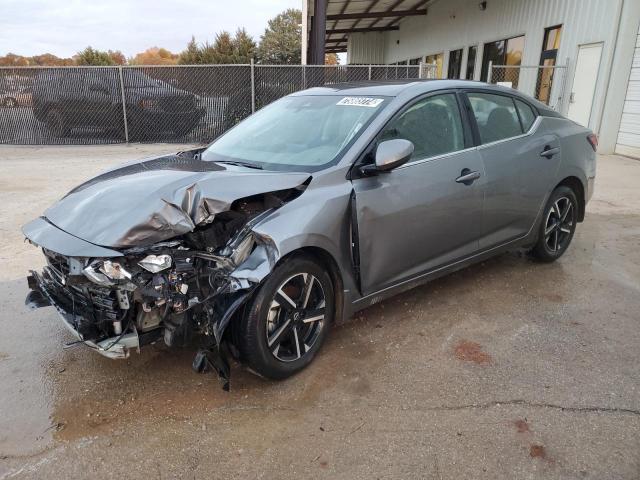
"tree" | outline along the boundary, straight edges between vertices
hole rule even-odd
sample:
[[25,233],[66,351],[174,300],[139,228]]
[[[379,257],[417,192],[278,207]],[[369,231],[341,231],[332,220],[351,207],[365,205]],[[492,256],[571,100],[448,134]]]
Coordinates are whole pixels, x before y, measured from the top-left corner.
[[17,55],[9,52],[6,56],[0,58],[0,66],[72,66],[76,64],[72,58],[61,58],[49,53],[28,57]]
[[[256,48],[256,44],[252,37],[248,34],[244,28],[239,28],[233,38],[228,31],[223,31],[216,34],[213,44],[207,42],[203,44],[198,44],[193,36],[191,40],[184,51],[179,54],[178,59],[178,63],[183,64],[226,64],[249,63],[255,54]],[[132,60],[137,63],[136,59]]]
[[0,57],[0,66],[8,66],[12,67],[27,66],[29,65],[29,58],[18,55],[12,53],[8,53],[5,57]]
[[74,58],[77,65],[82,65],[105,66],[113,65],[116,63],[109,52],[101,51],[94,49],[90,46],[77,53]]
[[340,64],[339,57],[334,53],[327,53],[329,54],[325,54],[325,65],[338,65]]
[[179,54],[178,59],[178,63],[188,65],[193,64],[197,64],[201,63],[201,50],[196,41],[193,35],[190,41],[187,45],[187,48]]
[[137,65],[175,65],[178,61],[178,55],[171,52],[163,48],[153,47],[135,55],[129,62],[130,64]]
[[127,62],[126,58],[122,52],[118,50],[116,51],[109,50],[108,53],[112,60],[114,65],[125,65]]
[[46,54],[37,55],[30,58],[30,64],[40,66],[71,66],[75,64],[72,58],[61,58],[49,53],[44,53]]
[[234,42],[228,31],[222,31],[216,35],[212,49],[212,61],[206,63],[226,64],[233,63],[234,51]]
[[259,61],[264,64],[301,64],[301,32],[302,12],[298,9],[288,9],[267,22],[268,26],[261,38],[258,50]]
[[247,32],[244,28],[239,28],[236,32],[233,42],[234,50],[234,59],[233,63],[238,63],[243,64],[250,63],[251,59],[254,58],[256,51],[256,44],[252,37]]

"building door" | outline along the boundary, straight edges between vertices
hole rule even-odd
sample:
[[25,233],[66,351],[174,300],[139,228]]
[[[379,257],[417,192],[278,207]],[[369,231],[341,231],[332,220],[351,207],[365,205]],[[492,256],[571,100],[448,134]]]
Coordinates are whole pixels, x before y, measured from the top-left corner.
[[616,153],[630,156],[640,158],[640,30],[639,30],[626,95],[616,146]]
[[557,61],[557,55],[559,47],[561,34],[561,26],[556,26],[545,29],[545,33],[540,61],[540,65],[548,68],[539,69],[536,87],[536,98],[542,102],[548,105],[549,103],[554,73],[554,67]]
[[572,120],[584,126],[589,126],[596,84],[598,78],[600,62],[603,47],[602,43],[580,45],[577,59],[572,87],[568,112],[567,116]]

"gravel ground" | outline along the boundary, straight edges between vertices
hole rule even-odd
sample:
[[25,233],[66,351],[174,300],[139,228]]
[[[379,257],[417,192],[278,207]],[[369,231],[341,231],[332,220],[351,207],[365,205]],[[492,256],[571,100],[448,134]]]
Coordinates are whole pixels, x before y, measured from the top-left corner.
[[0,203],[2,210],[0,253],[0,480],[15,478],[285,478],[582,479],[638,479],[640,473],[640,162],[617,156],[600,156],[595,196],[567,254],[553,265],[539,265],[519,253],[507,254],[436,281],[368,309],[333,332],[314,363],[302,373],[284,382],[268,382],[234,365],[231,392],[223,392],[214,375],[195,375],[190,367],[193,352],[155,346],[125,361],[111,361],[80,347],[62,351],[61,344],[72,339],[50,308],[29,312],[23,305],[26,270],[42,265],[41,253],[23,241],[19,226],[36,216],[74,185],[108,167],[128,159],[181,149],[176,144],[78,147],[0,147]]

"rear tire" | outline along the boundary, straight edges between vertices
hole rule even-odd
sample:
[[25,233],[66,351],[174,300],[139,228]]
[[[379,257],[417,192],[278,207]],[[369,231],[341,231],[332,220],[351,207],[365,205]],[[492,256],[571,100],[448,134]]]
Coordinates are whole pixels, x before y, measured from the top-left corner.
[[284,379],[305,368],[314,358],[326,338],[334,316],[335,308],[333,287],[330,277],[323,267],[307,257],[300,256],[288,259],[276,267],[252,297],[240,325],[237,341],[241,359],[255,372],[270,379]]
[[560,186],[553,191],[545,207],[541,224],[539,229],[537,242],[531,252],[534,257],[540,261],[546,263],[555,261],[563,255],[571,243],[576,228],[578,215],[578,200],[572,189],[566,186]]

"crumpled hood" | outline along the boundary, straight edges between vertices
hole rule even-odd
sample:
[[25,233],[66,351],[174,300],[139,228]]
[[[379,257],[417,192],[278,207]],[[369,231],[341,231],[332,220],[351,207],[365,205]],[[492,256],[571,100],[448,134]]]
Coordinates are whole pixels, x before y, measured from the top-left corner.
[[100,175],[76,188],[47,210],[44,215],[47,220],[65,232],[96,245],[115,248],[146,246],[178,236],[193,230],[198,225],[211,222],[216,214],[228,210],[235,200],[254,195],[297,187],[309,178],[309,173],[271,172],[231,167],[197,159],[169,156],[125,165]]

